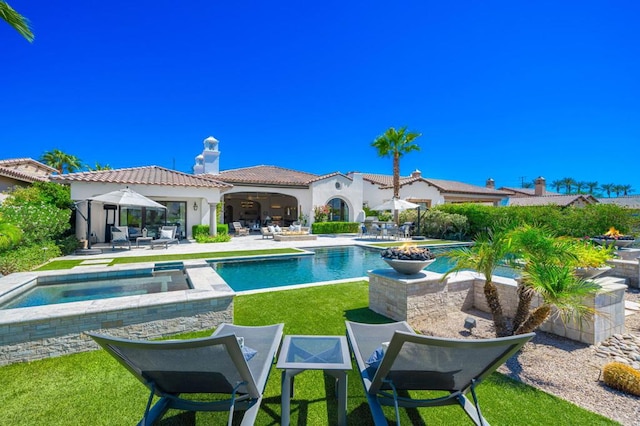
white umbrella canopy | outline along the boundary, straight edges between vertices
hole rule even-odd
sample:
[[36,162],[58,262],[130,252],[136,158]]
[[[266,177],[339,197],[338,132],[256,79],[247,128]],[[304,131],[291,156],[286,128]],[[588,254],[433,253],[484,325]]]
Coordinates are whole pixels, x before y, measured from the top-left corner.
[[166,209],[165,206],[150,199],[128,188],[125,188],[94,197],[93,197],[88,200],[100,202],[107,204],[114,204],[127,207],[144,207],[151,208]]
[[377,206],[372,208],[371,210],[380,211],[385,211],[389,210],[394,211],[405,211],[403,210],[418,208],[419,206],[418,204],[412,203],[405,200],[393,198],[393,199],[387,201]]

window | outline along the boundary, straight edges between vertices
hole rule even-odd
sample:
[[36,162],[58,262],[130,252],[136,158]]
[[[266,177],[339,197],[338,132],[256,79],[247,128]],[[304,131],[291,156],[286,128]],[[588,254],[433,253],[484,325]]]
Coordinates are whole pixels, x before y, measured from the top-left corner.
[[329,221],[349,221],[349,209],[347,205],[343,200],[338,198],[335,198],[330,200],[327,204],[330,208]]

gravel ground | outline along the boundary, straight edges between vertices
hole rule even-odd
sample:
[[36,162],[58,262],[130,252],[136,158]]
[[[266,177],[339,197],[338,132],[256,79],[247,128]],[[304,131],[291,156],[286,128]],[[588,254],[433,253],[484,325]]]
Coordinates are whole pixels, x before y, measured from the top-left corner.
[[[543,332],[537,332],[535,337],[529,342],[517,356],[510,359],[499,371],[515,379],[531,385],[597,413],[629,426],[640,426],[640,398],[619,392],[608,387],[599,380],[601,367],[609,361],[596,355],[594,346],[588,345]],[[468,338],[488,338],[495,337],[491,316],[479,311],[453,313],[439,322],[415,327],[424,334],[445,337]],[[640,312],[625,317],[626,332],[640,337]],[[464,320],[468,316],[475,317],[477,326],[472,331],[471,335],[463,328]],[[640,293],[636,291],[626,291],[625,299],[640,303]]]

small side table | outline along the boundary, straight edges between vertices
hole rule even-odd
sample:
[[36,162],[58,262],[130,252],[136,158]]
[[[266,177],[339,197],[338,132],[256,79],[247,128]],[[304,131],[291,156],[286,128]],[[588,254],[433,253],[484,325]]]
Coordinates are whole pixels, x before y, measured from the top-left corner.
[[153,237],[136,237],[136,247],[139,248],[139,244],[141,241],[145,242],[145,241],[150,243],[153,239]]
[[281,405],[282,409],[281,425],[288,426],[290,422],[290,400],[293,395],[294,377],[305,370],[321,370],[337,379],[338,416],[338,426],[346,426],[347,394],[347,372],[352,369],[351,360],[346,336],[286,335],[284,339],[276,367],[283,370],[282,377]]

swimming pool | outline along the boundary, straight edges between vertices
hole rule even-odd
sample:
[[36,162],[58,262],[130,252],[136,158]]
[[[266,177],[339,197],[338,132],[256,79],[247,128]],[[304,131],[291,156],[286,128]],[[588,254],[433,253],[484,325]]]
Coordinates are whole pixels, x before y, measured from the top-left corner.
[[182,270],[158,271],[149,271],[144,275],[138,275],[130,277],[106,277],[98,275],[92,278],[87,277],[84,281],[71,280],[44,285],[40,284],[33,287],[5,304],[1,309],[10,309],[101,299],[183,290],[190,288],[187,278]]
[[[389,268],[380,256],[380,250],[358,246],[343,246],[308,249],[316,254],[309,256],[304,256],[221,262],[212,262],[213,266],[216,271],[234,291],[244,291],[337,280],[366,277],[369,270],[384,268]],[[424,269],[432,272],[445,273],[453,267],[454,263],[445,253],[450,249],[442,248],[435,248],[436,261]],[[499,270],[498,275],[514,277],[514,270]]]

